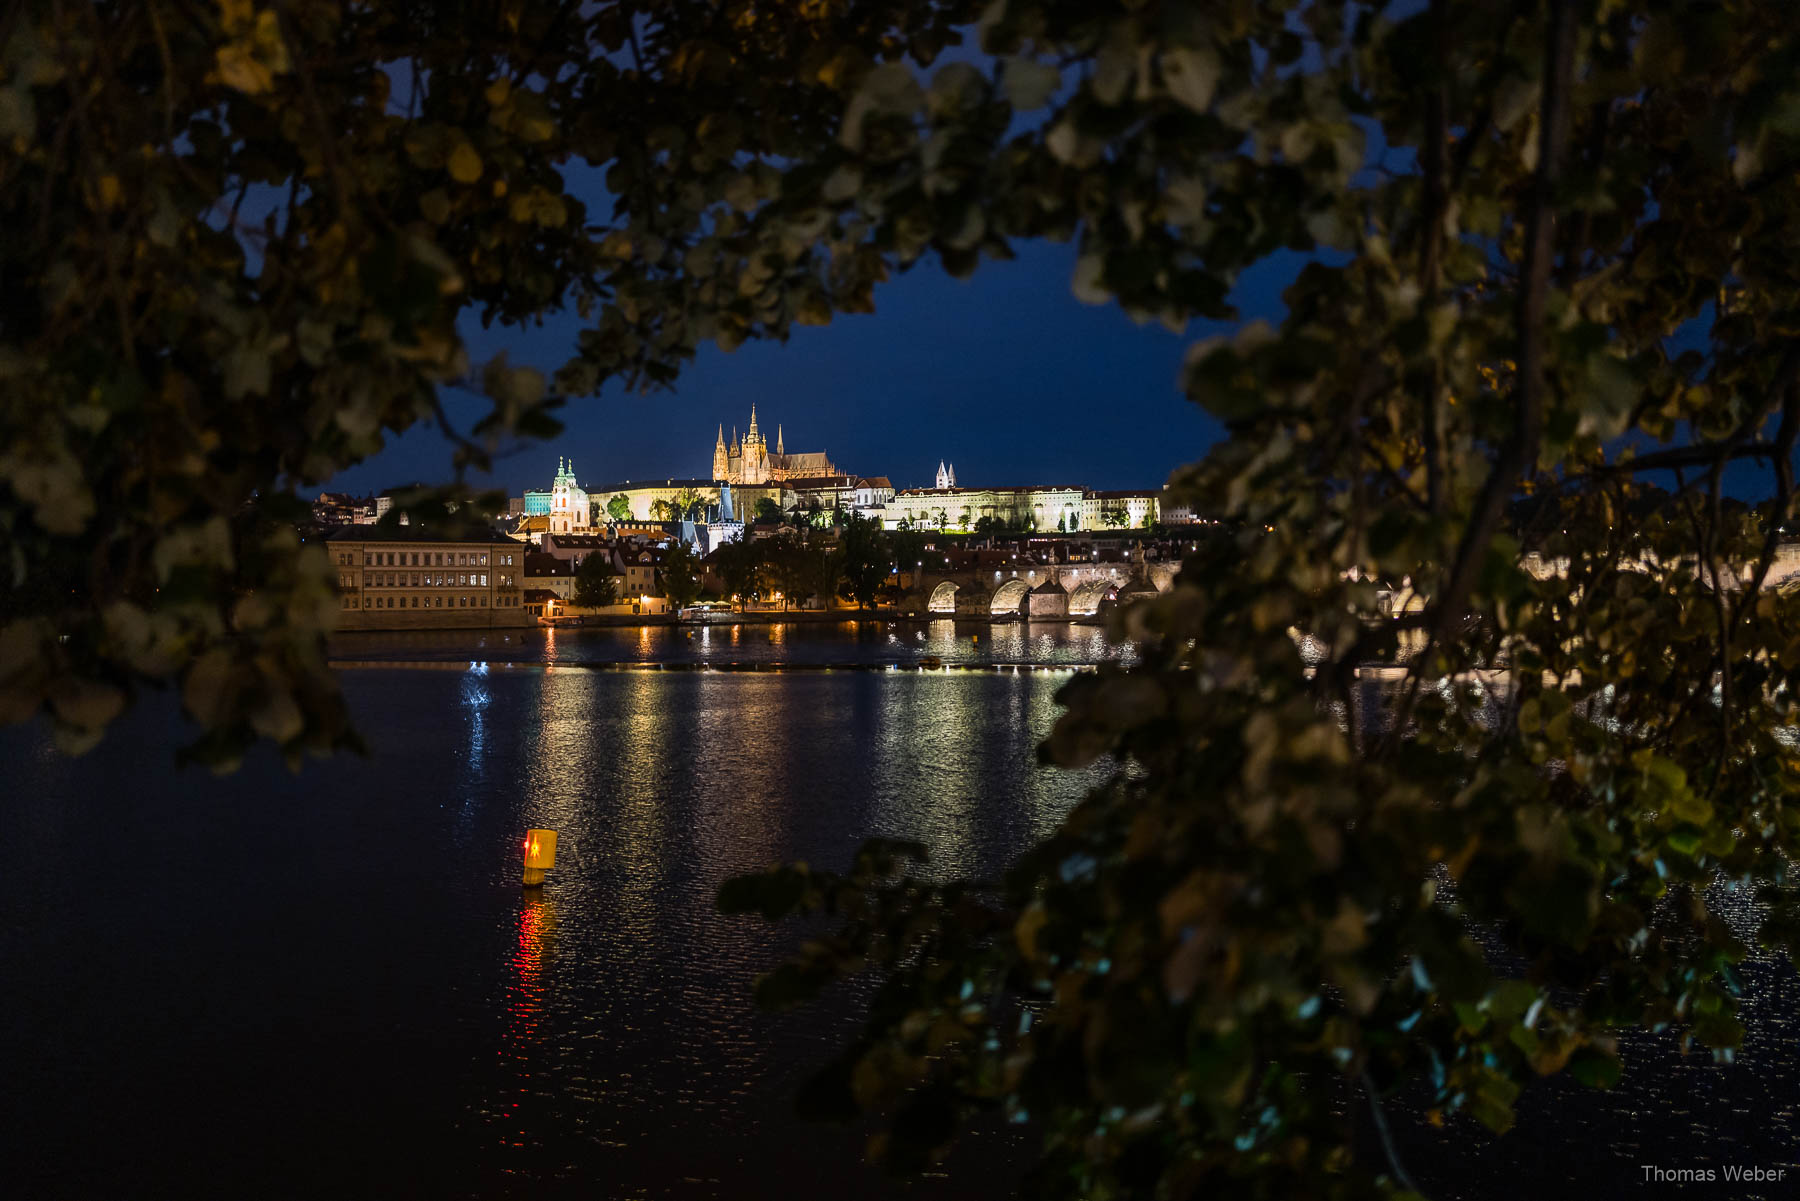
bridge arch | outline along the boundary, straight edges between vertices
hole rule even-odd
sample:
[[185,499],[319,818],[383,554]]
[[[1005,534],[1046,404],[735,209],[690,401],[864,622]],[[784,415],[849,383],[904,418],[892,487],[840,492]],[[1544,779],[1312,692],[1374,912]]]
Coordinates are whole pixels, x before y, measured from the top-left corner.
[[1090,580],[1079,585],[1070,593],[1067,610],[1070,616],[1091,616],[1098,612],[1102,602],[1116,596],[1116,587],[1113,580],[1104,578]]
[[952,581],[946,580],[937,584],[931,592],[927,606],[928,611],[935,614],[954,614],[957,609],[957,599],[958,585]]
[[994,615],[1018,613],[1021,605],[1029,591],[1029,586],[1024,579],[1014,578],[999,585],[994,592],[990,601],[989,612]]

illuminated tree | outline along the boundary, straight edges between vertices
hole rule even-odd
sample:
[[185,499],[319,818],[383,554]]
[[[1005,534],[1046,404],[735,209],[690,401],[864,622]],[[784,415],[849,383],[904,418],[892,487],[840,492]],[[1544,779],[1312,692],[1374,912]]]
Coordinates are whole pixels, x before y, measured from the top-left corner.
[[865,609],[874,603],[879,590],[889,581],[894,562],[891,543],[877,521],[851,514],[843,521],[839,538],[840,569],[846,595],[855,600],[859,608]]
[[630,520],[632,515],[629,498],[623,494],[616,494],[607,502],[606,511],[613,522],[622,523]]
[[577,566],[574,577],[574,604],[585,607],[605,607],[616,603],[619,573],[613,563],[611,554],[603,550],[584,554]]
[[664,594],[675,608],[683,608],[692,604],[701,589],[694,553],[687,543],[677,537],[664,552],[658,573]]
[[714,571],[721,577],[726,595],[747,598],[761,588],[761,574],[764,564],[761,541],[746,537],[725,543],[715,552],[712,561]]

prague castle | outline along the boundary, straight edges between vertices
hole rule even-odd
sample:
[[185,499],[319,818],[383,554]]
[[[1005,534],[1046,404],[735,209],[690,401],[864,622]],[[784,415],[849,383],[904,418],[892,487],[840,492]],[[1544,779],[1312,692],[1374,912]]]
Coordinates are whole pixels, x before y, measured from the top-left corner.
[[628,480],[584,489],[575,476],[572,461],[560,458],[551,489],[529,491],[513,502],[514,537],[525,541],[546,533],[560,536],[581,535],[618,523],[666,524],[686,520],[701,526],[742,523],[772,509],[783,514],[805,513],[820,522],[845,511],[879,523],[884,527],[964,533],[993,530],[1077,533],[1096,530],[1151,527],[1163,519],[1160,491],[1098,491],[1078,485],[971,487],[959,485],[955,465],[940,459],[932,486],[896,489],[887,476],[845,476],[824,451],[787,454],[779,425],[773,449],[764,437],[753,405],[747,433],[727,439],[721,424],[714,446],[710,477]]
[[824,452],[786,454],[779,424],[775,449],[771,452],[759,431],[755,409],[753,404],[748,431],[739,441],[734,428],[732,441],[727,443],[721,424],[713,454],[713,479],[736,486],[769,484],[794,479],[830,477],[841,474]]

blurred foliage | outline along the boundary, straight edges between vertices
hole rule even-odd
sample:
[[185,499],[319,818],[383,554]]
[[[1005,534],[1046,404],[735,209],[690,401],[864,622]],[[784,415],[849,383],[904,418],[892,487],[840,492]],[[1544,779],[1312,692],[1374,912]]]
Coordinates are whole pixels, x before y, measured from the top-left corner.
[[1115,772],[1003,880],[977,885],[936,878],[913,849],[872,843],[847,873],[792,866],[726,886],[727,910],[833,919],[758,987],[765,1004],[793,1005],[848,974],[877,975],[866,1027],[802,1098],[813,1113],[880,1117],[872,1154],[903,1172],[929,1165],[984,1112],[1034,1122],[1045,1142],[1025,1192],[1042,1197],[1358,1197],[1430,1192],[1388,1144],[1383,1098],[1408,1087],[1435,1123],[1469,1120],[1504,1133],[1534,1078],[1561,1073],[1602,1088],[1618,1081],[1621,1030],[1675,1028],[1685,1044],[1728,1059],[1740,1043],[1738,965],[1751,949],[1714,908],[1726,892],[1757,896],[1761,944],[1788,953],[1800,935],[1792,677],[1800,667],[1800,600],[1772,584],[1795,566],[1779,539],[1792,514],[1800,321],[1800,89],[1792,15],[1777,3],[1428,3],[1390,13],[1339,3],[1085,4],[1003,0],[984,10],[981,64],[879,65],[853,91],[837,150],[784,176],[780,205],[817,216],[839,256],[873,245],[897,265],[931,252],[955,274],[1027,235],[1076,241],[1075,295],[1181,330],[1193,317],[1232,318],[1225,299],[1245,269],[1292,252],[1285,317],[1193,346],[1183,382],[1229,436],[1175,480],[1180,499],[1223,519],[1168,592],[1118,614],[1142,660],[1075,679],[1044,757],[1057,765],[1111,761]]
[[[1401,1164],[1354,1133],[1397,1087],[1428,1089],[1434,1121],[1464,1115],[1502,1132],[1534,1077],[1616,1082],[1619,1029],[1664,1026],[1723,1057],[1737,1047],[1740,940],[1711,907],[1718,890],[1755,891],[1764,945],[1789,952],[1800,933],[1791,674],[1800,669],[1800,600],[1774,587],[1799,425],[1800,50],[1789,6],[1768,0],[1551,0],[1374,8],[1335,1],[992,0],[389,3],[22,0],[0,18],[0,571],[0,717],[50,713],[66,746],[88,746],[142,685],[173,681],[206,733],[196,753],[225,765],[261,736],[294,756],[352,740],[322,649],[337,609],[328,557],[298,537],[295,497],[421,420],[443,424],[462,466],[480,467],[512,439],[552,433],[564,398],[669,383],[703,341],[728,347],[873,308],[874,285],[928,257],[959,277],[1030,237],[1075,242],[1074,297],[1182,331],[1193,318],[1234,320],[1227,296],[1249,268],[1298,265],[1283,318],[1194,346],[1182,382],[1228,436],[1175,480],[1178,499],[1225,520],[1167,593],[1121,613],[1141,661],[1075,680],[1045,755],[1067,766],[1108,758],[1117,770],[1002,882],[951,884],[919,869],[920,848],[874,843],[842,875],[795,866],[726,886],[728,909],[837,919],[758,986],[766,1003],[793,1004],[848,973],[881,974],[863,1033],[802,1098],[810,1113],[879,1115],[873,1155],[900,1171],[928,1166],[978,1113],[1033,1120],[1045,1140],[1029,1189],[1040,1197],[1390,1197],[1410,1188]],[[557,372],[466,361],[457,316],[522,325],[569,307],[585,326]],[[445,423],[443,389],[483,392],[492,412],[465,432]],[[1402,680],[1376,690],[1358,672],[1407,653]]]

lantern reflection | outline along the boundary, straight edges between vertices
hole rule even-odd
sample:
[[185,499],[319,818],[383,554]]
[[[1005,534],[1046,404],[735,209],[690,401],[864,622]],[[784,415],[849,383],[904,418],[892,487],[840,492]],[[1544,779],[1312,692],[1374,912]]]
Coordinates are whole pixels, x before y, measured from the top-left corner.
[[547,997],[544,975],[553,957],[557,924],[555,901],[544,896],[527,896],[518,911],[506,993],[504,1036],[499,1055],[505,1084],[498,1103],[490,1109],[490,1116],[498,1125],[501,1144],[513,1147],[536,1146],[534,1128],[540,1125],[525,1112],[531,1097],[541,1089],[534,1088],[534,1076],[542,1073],[545,1066],[539,1062]]

